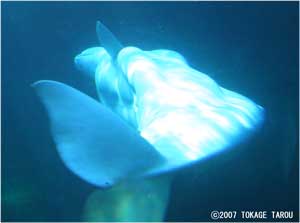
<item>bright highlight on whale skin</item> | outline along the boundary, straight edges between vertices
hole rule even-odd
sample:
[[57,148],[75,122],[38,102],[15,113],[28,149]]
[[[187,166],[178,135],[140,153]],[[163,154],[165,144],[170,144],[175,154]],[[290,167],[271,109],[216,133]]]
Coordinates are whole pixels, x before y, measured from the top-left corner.
[[263,118],[263,108],[242,95],[225,89],[221,87],[212,79],[207,75],[200,72],[190,67],[182,56],[174,51],[164,50],[143,51],[137,48],[131,47],[127,47],[120,52],[118,58],[118,63],[135,93],[135,99],[132,104],[132,108],[135,108],[138,126],[142,136],[150,142],[169,162],[169,167],[179,167],[192,161],[196,161],[211,155],[224,149],[234,144],[259,125]]
[[152,144],[157,151],[168,160],[166,164],[151,171],[155,173],[168,171],[202,159],[228,148],[238,142],[259,126],[263,119],[263,108],[244,96],[221,87],[207,75],[194,69],[189,66],[183,56],[173,51],[163,49],[150,51],[144,51],[135,47],[125,47],[119,53],[115,63],[104,48],[99,47],[94,56],[101,55],[95,74],[95,79],[100,101],[116,113],[128,123],[139,131],[142,137]]
[[[104,208],[96,221],[143,221],[152,220],[161,221],[167,203],[169,192],[170,178],[152,179],[148,177],[172,171],[200,161],[223,150],[233,146],[251,133],[262,124],[264,117],[264,109],[246,97],[222,87],[207,75],[190,67],[184,57],[177,52],[164,49],[145,51],[135,47],[124,47],[104,25],[98,22],[96,31],[102,47],[96,47],[90,48],[77,55],[74,60],[76,67],[91,78],[95,83],[99,99],[97,101],[69,86],[55,81],[39,81],[33,84],[50,117],[51,129],[59,154],[66,165],[71,171],[86,181],[101,188],[109,188],[117,185],[115,189],[99,193],[91,200],[106,200],[100,206]],[[149,202],[157,204],[157,208],[149,211]],[[143,210],[140,215],[136,215],[136,208]],[[97,212],[93,208],[93,214],[85,216],[95,216]]]

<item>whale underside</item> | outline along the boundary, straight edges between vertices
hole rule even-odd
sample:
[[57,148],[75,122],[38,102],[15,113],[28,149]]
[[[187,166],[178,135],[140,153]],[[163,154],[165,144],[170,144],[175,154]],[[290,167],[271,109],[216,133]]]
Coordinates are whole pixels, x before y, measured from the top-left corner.
[[[101,46],[87,49],[75,57],[75,66],[95,82],[99,101],[65,84],[54,81],[44,80],[36,82],[33,86],[45,107],[49,116],[51,132],[60,156],[67,167],[75,174],[87,182],[104,189],[94,194],[87,202],[86,219],[101,221],[161,221],[167,204],[171,179],[168,174],[185,167],[199,162],[204,159],[227,149],[240,142],[263,123],[263,108],[244,96],[221,87],[210,77],[190,67],[184,57],[177,52],[163,49],[147,51],[134,47],[124,47],[102,22],[97,22],[96,30]],[[138,206],[140,215],[135,211]],[[95,210],[92,204],[99,208]]]

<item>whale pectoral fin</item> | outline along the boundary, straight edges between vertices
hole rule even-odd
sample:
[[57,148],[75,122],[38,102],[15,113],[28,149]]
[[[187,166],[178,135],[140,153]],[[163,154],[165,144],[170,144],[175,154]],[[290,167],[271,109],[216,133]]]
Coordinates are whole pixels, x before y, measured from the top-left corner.
[[59,153],[63,161],[68,168],[77,175],[88,182],[101,187],[109,187],[127,177],[133,177],[143,175],[146,171],[163,162],[163,159],[159,153],[133,129],[111,111],[103,106],[95,100],[75,89],[67,85],[53,81],[38,81],[32,85],[35,89],[46,109],[50,119],[51,129],[54,140]]
[[115,37],[113,33],[103,24],[99,21],[97,21],[96,26],[96,31],[98,39],[101,45],[101,46],[105,48],[112,58],[116,58],[119,52],[123,47],[119,40]]
[[88,222],[150,222],[148,221],[156,222],[160,222],[164,220],[165,211],[167,207],[169,196],[171,177],[167,176],[160,176],[155,178],[149,178],[135,182],[125,182],[108,190],[97,190],[92,193],[87,200],[84,208],[83,221]]

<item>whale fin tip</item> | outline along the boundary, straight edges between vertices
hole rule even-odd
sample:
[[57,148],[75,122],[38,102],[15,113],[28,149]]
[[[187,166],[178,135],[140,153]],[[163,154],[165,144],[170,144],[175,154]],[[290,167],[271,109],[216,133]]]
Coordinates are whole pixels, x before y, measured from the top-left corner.
[[119,52],[123,47],[119,40],[115,37],[115,36],[104,24],[99,21],[97,21],[96,24],[96,31],[98,39],[100,43],[107,51],[112,57],[112,58],[116,58]]

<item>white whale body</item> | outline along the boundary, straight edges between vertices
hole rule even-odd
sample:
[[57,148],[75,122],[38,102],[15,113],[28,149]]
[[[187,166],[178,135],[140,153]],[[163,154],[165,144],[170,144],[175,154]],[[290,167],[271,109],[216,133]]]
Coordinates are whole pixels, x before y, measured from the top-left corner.
[[[32,84],[50,116],[51,129],[53,137],[60,155],[66,166],[74,173],[86,181],[101,188],[109,188],[117,184],[124,184],[128,188],[127,192],[132,194],[133,182],[139,179],[147,181],[147,177],[158,175],[191,165],[234,145],[250,134],[262,123],[264,112],[263,108],[244,96],[221,87],[210,77],[190,67],[182,55],[176,52],[164,49],[145,51],[135,47],[124,47],[103,24],[97,22],[97,33],[102,47],[89,48],[74,58],[76,67],[95,81],[99,102],[71,87],[59,82],[43,80]],[[164,199],[160,200],[160,209],[164,209],[167,199],[168,189],[164,189]],[[159,189],[152,183],[139,186],[151,185],[153,192],[162,196]],[[118,219],[132,220],[132,208],[130,217],[127,212]],[[169,180],[165,180],[162,187],[169,188]],[[126,204],[132,206],[137,201],[137,197]],[[145,214],[148,207],[144,206]],[[144,199],[141,194],[138,199]],[[159,213],[159,218],[163,215]]]

